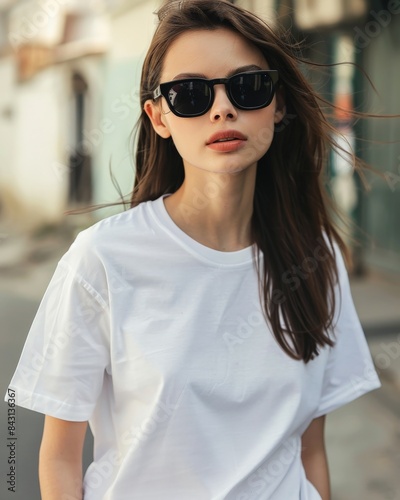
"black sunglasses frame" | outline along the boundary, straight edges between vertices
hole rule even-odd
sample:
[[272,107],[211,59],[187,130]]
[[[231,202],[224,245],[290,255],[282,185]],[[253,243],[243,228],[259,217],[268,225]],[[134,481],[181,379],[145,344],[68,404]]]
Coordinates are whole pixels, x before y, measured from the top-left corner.
[[[236,74],[228,78],[209,79],[197,78],[190,78],[161,83],[153,92],[153,99],[155,100],[162,96],[166,99],[167,104],[172,113],[179,117],[188,118],[205,115],[211,108],[215,98],[214,85],[220,84],[224,84],[226,89],[227,95],[232,104],[239,109],[248,111],[260,109],[267,107],[272,101],[275,94],[276,88],[279,81],[279,75],[277,70],[255,70]],[[261,105],[253,107],[247,107],[240,104],[235,101],[231,93],[230,85],[234,79],[244,75],[255,75],[266,76],[272,81],[271,93],[266,102]],[[169,91],[176,85],[190,82],[203,82],[210,89],[210,99],[206,108],[200,112],[192,114],[183,114],[175,110],[169,99]]]

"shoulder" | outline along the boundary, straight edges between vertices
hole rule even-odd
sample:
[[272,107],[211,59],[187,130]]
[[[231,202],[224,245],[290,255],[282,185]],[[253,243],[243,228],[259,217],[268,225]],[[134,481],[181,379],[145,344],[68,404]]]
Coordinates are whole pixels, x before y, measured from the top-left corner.
[[141,203],[135,207],[114,215],[105,218],[97,222],[79,233],[76,240],[79,243],[88,241],[98,243],[100,243],[110,237],[117,236],[121,234],[126,234],[127,231],[139,231],[144,228],[147,228],[150,222],[149,218],[149,214],[152,201],[151,201]]
[[116,260],[137,242],[142,240],[143,235],[148,234],[152,224],[151,211],[151,204],[155,202],[144,202],[135,207],[114,215],[105,218],[80,232],[68,250],[60,261],[74,270],[82,272],[83,269],[88,269],[92,271],[106,266],[108,260]]

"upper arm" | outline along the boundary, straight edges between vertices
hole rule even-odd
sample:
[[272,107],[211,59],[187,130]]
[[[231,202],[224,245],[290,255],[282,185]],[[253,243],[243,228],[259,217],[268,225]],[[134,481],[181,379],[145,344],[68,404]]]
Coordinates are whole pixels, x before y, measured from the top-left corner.
[[78,422],[74,421],[69,421],[60,419],[46,415],[40,451],[41,458],[45,457],[48,458],[79,463],[82,459],[83,446],[87,428],[87,421]]
[[315,453],[325,449],[324,430],[325,428],[326,414],[313,420],[302,436],[302,454],[303,456]]

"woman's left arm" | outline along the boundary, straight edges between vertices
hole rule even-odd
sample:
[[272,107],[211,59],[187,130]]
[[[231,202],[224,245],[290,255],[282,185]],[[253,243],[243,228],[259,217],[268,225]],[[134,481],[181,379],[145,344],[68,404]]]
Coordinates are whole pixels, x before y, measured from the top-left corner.
[[313,420],[302,436],[302,450],[301,457],[307,478],[314,486],[320,494],[323,500],[330,500],[330,485],[329,472],[325,446],[324,433],[325,419],[325,415]]

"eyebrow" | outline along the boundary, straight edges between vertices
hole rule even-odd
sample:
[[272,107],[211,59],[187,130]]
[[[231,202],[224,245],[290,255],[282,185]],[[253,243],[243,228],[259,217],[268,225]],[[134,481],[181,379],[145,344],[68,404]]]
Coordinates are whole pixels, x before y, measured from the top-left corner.
[[[249,65],[240,67],[233,70],[229,71],[226,77],[228,78],[236,74],[248,71],[252,71],[261,70],[263,69],[257,65],[252,64],[254,65]],[[205,74],[197,73],[180,73],[173,78],[173,80],[177,80],[189,78],[199,78],[208,79]]]

